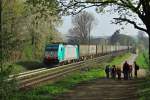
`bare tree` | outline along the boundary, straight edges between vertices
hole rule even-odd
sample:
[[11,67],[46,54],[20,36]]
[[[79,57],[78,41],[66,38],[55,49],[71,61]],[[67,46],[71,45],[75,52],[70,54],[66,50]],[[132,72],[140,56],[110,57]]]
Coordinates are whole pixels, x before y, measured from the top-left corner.
[[72,41],[78,43],[86,43],[90,42],[90,34],[93,27],[95,18],[94,17],[93,15],[85,11],[82,12],[74,17],[73,16],[72,22],[73,26],[69,31],[70,36],[70,40],[68,41]]

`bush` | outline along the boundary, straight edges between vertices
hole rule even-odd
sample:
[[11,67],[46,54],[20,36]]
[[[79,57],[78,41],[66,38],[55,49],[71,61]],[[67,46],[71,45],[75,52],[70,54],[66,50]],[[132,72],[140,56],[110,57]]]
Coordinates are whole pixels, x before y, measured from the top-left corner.
[[16,94],[17,90],[17,85],[15,79],[8,81],[9,76],[13,68],[12,65],[10,65],[7,67],[8,66],[3,66],[3,69],[1,66],[0,75],[0,100],[11,100],[12,97]]
[[149,55],[147,50],[143,51],[140,51],[136,60],[137,64],[142,68],[148,69],[149,67]]

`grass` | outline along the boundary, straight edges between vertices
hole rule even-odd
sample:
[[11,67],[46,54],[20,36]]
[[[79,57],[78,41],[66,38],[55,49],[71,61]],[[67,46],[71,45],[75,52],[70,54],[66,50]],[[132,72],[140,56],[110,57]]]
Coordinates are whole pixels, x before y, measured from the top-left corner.
[[[138,93],[139,91],[139,96],[140,96],[139,100],[150,100],[150,84],[149,86],[150,82],[150,77],[148,76],[140,83],[139,82],[140,86],[139,84],[139,89]],[[139,68],[149,69],[149,56],[148,58],[149,55],[148,50],[143,50],[145,51],[140,51],[136,60],[137,64],[141,67]]]
[[148,58],[149,55],[147,50],[143,51],[140,51],[136,60],[137,64],[141,67],[140,68],[148,69],[149,67],[148,63],[149,61],[149,56]]
[[140,83],[139,87],[139,91],[137,92],[139,92],[139,96],[140,96],[139,100],[150,100],[150,84],[149,86],[150,82],[150,77],[146,77],[146,79],[142,80],[144,81]]
[[[68,91],[75,86],[80,83],[85,81],[89,81],[95,79],[105,77],[105,74],[104,69],[100,68],[93,68],[95,69],[90,69],[87,71],[76,72],[76,73],[70,75],[63,78],[63,80],[60,80],[54,83],[50,84],[49,84],[42,86],[37,87],[32,90],[28,91],[22,91],[18,94],[17,95],[17,96],[13,98],[16,100],[49,100],[53,98],[55,96],[63,93]],[[114,58],[113,57],[112,61],[111,61],[108,63],[112,65],[115,64],[119,64],[121,63],[131,55],[128,53]],[[104,64],[99,64],[97,65],[93,65],[96,66],[101,66]]]
[[112,66],[113,65],[121,65],[122,61],[123,62],[131,56],[131,53],[126,53],[126,54],[118,56],[119,57],[114,57],[111,61],[106,64],[108,64]]
[[13,67],[12,75],[13,74],[15,74],[23,72],[30,70],[39,69],[40,68],[47,67],[43,64],[41,64],[43,63],[38,60],[27,61],[29,60],[25,61],[19,61],[10,65],[14,66]]
[[27,69],[21,65],[16,64],[12,64],[13,68],[12,74],[15,74],[27,71]]

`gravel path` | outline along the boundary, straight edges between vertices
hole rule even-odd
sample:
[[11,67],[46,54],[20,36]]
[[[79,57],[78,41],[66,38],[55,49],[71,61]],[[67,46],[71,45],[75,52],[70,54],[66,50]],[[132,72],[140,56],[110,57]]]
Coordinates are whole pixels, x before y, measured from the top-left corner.
[[[137,76],[141,78],[129,80],[122,80],[104,79],[106,78],[101,79],[97,79],[92,81],[79,84],[71,90],[66,93],[62,94],[61,95],[56,97],[54,100],[138,100],[137,85],[144,80],[141,77],[144,77],[146,73],[145,70],[141,69],[140,69]],[[129,64],[133,64],[133,62],[135,59],[137,55],[134,55],[134,54],[128,59],[127,60]]]
[[[136,54],[132,54],[131,57],[129,57],[126,61],[129,63],[127,64],[134,65],[134,62],[137,56]],[[138,74],[139,79],[140,78],[145,77],[146,73],[146,70],[144,69],[139,69]],[[133,78],[134,76],[134,66],[133,68]],[[123,65],[124,62],[123,61],[121,65]],[[122,74],[122,76],[123,76],[123,75]]]

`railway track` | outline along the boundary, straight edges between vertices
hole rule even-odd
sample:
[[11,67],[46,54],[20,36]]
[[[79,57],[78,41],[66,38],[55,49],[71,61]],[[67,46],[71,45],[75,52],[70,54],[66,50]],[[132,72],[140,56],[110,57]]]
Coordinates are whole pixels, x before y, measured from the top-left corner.
[[14,75],[10,75],[9,77],[11,78],[17,76],[25,75],[36,72],[44,70],[46,70],[46,68],[42,68],[38,69],[29,71],[27,71]]
[[112,55],[113,54],[110,54],[94,58],[95,59],[90,59],[83,61],[75,63],[70,64],[57,67],[51,68],[50,69],[44,68],[32,71],[21,73],[17,75],[12,75],[8,80],[14,79],[13,78],[14,76],[17,81],[18,81],[19,87],[21,89],[33,87],[43,82],[50,81],[48,80],[52,81],[56,81],[59,77],[60,78],[65,75],[69,74],[75,71],[78,71],[83,70],[87,68],[91,68],[92,66],[91,64],[103,62],[106,59],[110,58],[112,56],[116,56],[121,54],[127,51],[120,51],[122,52],[118,52]]

